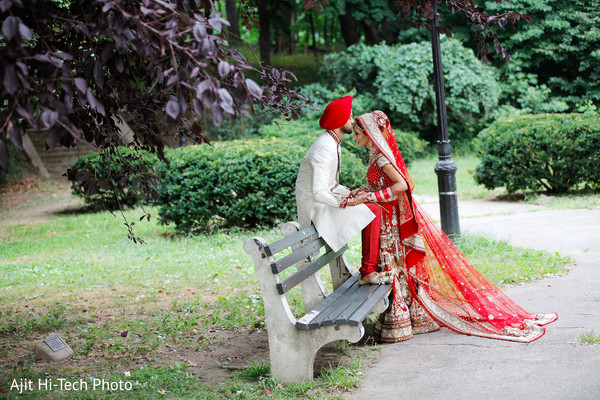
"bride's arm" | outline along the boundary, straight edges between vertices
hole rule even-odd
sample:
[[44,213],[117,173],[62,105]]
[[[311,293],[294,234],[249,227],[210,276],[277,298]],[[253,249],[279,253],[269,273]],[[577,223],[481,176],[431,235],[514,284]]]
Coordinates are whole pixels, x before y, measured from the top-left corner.
[[408,186],[403,176],[394,168],[392,164],[387,164],[382,167],[383,171],[394,183],[390,188],[394,196],[395,196],[407,190],[408,190]]
[[368,201],[373,202],[387,202],[395,200],[399,194],[407,190],[408,186],[405,180],[401,174],[392,166],[393,165],[389,163],[381,167],[383,171],[392,181],[394,183],[390,186],[382,190],[376,192],[372,192],[368,194]]

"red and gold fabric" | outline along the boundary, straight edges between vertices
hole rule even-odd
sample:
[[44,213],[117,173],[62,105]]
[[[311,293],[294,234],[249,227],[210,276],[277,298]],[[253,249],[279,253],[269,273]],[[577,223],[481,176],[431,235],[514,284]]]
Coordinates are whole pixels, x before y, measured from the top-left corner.
[[[436,330],[441,325],[459,333],[490,338],[521,342],[530,342],[539,338],[546,332],[543,326],[557,320],[557,314],[532,314],[520,307],[478,272],[460,251],[412,197],[414,186],[399,150],[388,118],[382,111],[377,111],[357,117],[356,121],[373,142],[367,174],[369,185],[368,191],[373,192],[382,210],[379,263],[382,269],[394,269],[396,277],[391,295],[391,306],[380,317],[375,329],[381,342],[395,342],[410,339],[413,334]],[[391,202],[382,191],[394,184],[381,167],[391,163],[407,182],[408,189]],[[381,201],[376,193],[380,193]]]

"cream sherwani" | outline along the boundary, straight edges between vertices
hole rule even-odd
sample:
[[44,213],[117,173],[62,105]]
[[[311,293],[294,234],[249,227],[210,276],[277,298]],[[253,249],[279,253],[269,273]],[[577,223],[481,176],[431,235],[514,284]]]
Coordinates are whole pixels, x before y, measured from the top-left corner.
[[339,140],[334,132],[325,132],[317,139],[309,149],[301,162],[296,182],[296,197],[298,216],[298,222],[303,226],[308,226],[312,221],[320,235],[333,250],[337,251],[369,224],[374,217],[373,213],[363,204],[357,206],[345,207],[350,190],[339,184],[340,162],[340,149]]

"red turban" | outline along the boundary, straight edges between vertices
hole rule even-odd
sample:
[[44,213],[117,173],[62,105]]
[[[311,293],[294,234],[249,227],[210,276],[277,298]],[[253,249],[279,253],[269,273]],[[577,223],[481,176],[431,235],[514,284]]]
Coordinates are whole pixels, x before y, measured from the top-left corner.
[[345,125],[349,119],[351,114],[352,96],[346,96],[333,101],[327,105],[319,121],[320,127],[324,129],[336,129]]

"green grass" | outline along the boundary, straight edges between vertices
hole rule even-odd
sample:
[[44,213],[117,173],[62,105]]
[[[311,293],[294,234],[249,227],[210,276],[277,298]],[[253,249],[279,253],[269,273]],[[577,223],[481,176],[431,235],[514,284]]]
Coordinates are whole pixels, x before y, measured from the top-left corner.
[[554,253],[538,250],[520,248],[511,245],[506,241],[494,240],[481,235],[469,234],[463,234],[458,247],[472,264],[495,285],[501,286],[532,281],[547,276],[552,276],[564,273],[568,271],[567,267],[576,263],[573,258],[566,256],[561,256],[558,252]]
[[579,209],[600,210],[600,192],[596,192],[583,190],[577,193],[570,192],[566,194],[558,195],[551,195],[528,193],[523,195],[524,201],[534,204],[540,205],[554,209]]
[[[53,390],[36,390],[19,395],[14,391],[6,391],[4,399],[106,399],[140,400],[165,399],[187,399],[210,400],[235,399],[258,400],[268,397],[276,399],[321,399],[325,400],[342,399],[341,389],[353,387],[357,381],[351,377],[356,372],[343,368],[329,368],[324,374],[326,379],[302,384],[294,384],[280,385],[266,374],[248,377],[245,370],[238,374],[239,378],[215,385],[204,382],[201,377],[196,376],[184,365],[177,363],[171,366],[161,367],[146,366],[127,373],[98,375],[94,374],[69,375],[66,379],[55,366],[48,366],[45,372],[41,372],[29,366],[22,370],[14,372],[14,379],[32,379],[37,386],[39,380],[45,382],[47,378],[56,384],[62,376],[65,381],[77,384],[85,390],[60,390],[60,386]],[[247,370],[253,370],[256,366],[251,366]],[[115,390],[110,390],[111,384]]]
[[[600,192],[588,190],[573,191],[565,194],[557,195],[552,195],[522,191],[511,194],[507,194],[504,188],[497,188],[493,190],[489,190],[482,186],[475,183],[473,175],[479,162],[477,157],[473,155],[460,153],[451,157],[457,166],[456,181],[458,200],[491,199],[513,202],[525,202],[544,206],[553,209],[585,209],[600,210]],[[438,159],[436,155],[430,155],[424,158],[415,160],[408,166],[409,172],[415,184],[414,195],[438,197],[438,189],[437,176],[434,171]]]
[[[279,385],[268,374],[267,356],[224,382],[214,383],[203,381],[184,365],[155,361],[172,348],[180,352],[215,352],[229,344],[208,334],[212,330],[250,331],[264,328],[264,310],[252,262],[243,249],[245,239],[257,235],[271,241],[280,237],[278,229],[264,228],[250,231],[241,229],[219,230],[194,236],[178,236],[171,227],[157,224],[155,220],[136,223],[136,231],[146,242],[142,245],[129,242],[121,217],[105,213],[64,215],[44,222],[5,226],[0,231],[0,358],[8,357],[15,351],[53,331],[61,332],[74,350],[75,356],[69,364],[46,366],[36,364],[30,351],[25,350],[21,365],[3,367],[0,388],[6,389],[8,382],[21,377],[31,379],[51,377],[88,380],[93,377],[114,381],[127,380],[134,385],[131,391],[46,392],[21,398],[76,399],[114,398],[119,399],[188,398],[211,399],[233,398],[258,399],[267,396],[284,399],[335,399],[359,383],[362,366],[356,351],[369,357],[370,346],[361,351],[341,343],[340,348],[351,363],[327,368],[316,381],[303,385]],[[469,259],[493,282],[499,285],[533,280],[545,275],[562,273],[572,260],[555,254],[517,248],[479,236],[465,236],[460,246]],[[346,254],[352,266],[357,267],[360,259],[360,238],[356,237]],[[291,307],[296,315],[302,314],[301,293],[291,291]],[[124,212],[129,221],[137,220],[144,214],[140,209]]]
[[[492,191],[488,190],[474,182],[473,175],[478,162],[477,158],[471,155],[454,155],[453,160],[457,166],[456,180],[457,192],[459,200],[463,200],[492,198],[504,192],[503,189],[497,189]],[[437,155],[433,156],[429,156],[421,159],[415,160],[408,166],[409,172],[414,182],[415,186],[414,194],[418,196],[438,196],[438,189],[437,176],[434,171],[435,166],[438,160]]]
[[595,345],[600,344],[600,334],[595,333],[593,330],[589,332],[582,333],[579,338],[579,343],[587,345]]

